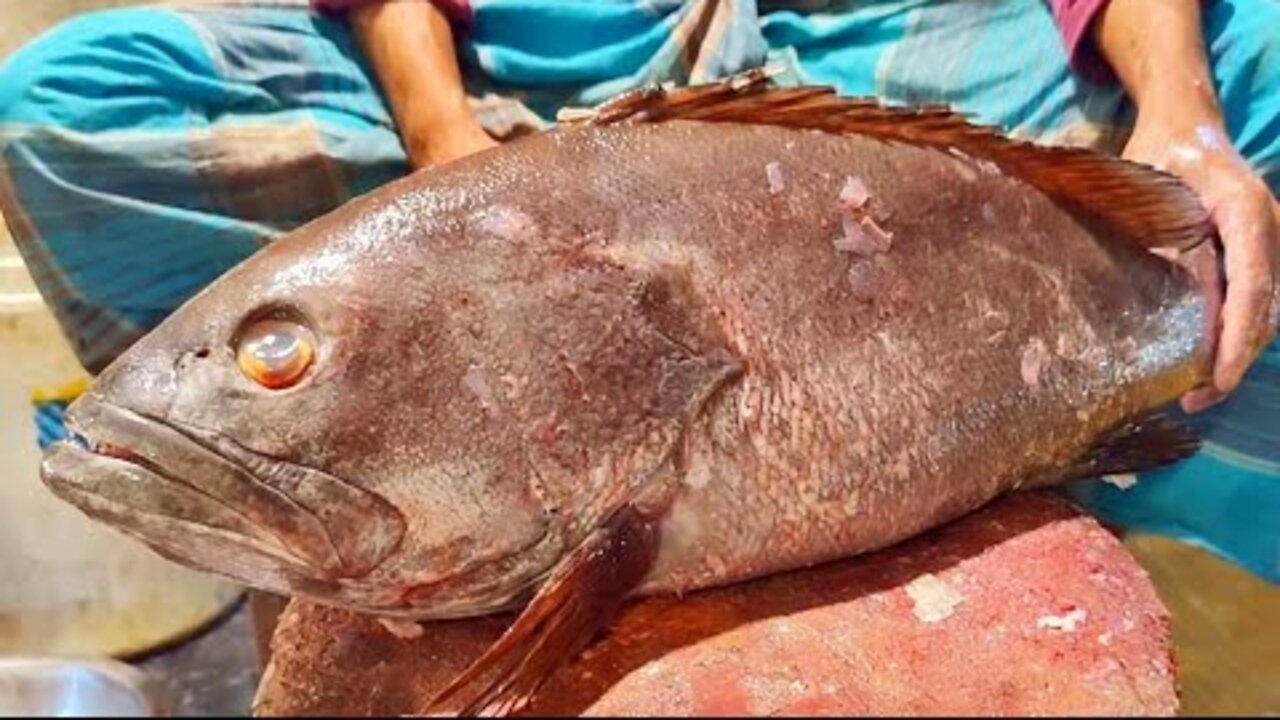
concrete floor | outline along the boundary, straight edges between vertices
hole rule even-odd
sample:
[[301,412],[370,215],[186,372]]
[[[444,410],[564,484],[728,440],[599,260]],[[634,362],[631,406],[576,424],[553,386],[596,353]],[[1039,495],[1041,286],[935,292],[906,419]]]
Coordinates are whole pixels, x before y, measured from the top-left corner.
[[247,603],[241,602],[233,607],[229,613],[200,635],[174,647],[133,663],[143,671],[148,680],[148,690],[165,711],[165,715],[173,717],[245,717],[250,715],[253,697],[260,677],[258,652],[254,641],[253,626]]
[[1202,550],[1161,537],[1137,534],[1126,539],[1126,544],[1149,573],[1158,593],[1172,615],[1183,715],[1251,715],[1280,716],[1280,588]]

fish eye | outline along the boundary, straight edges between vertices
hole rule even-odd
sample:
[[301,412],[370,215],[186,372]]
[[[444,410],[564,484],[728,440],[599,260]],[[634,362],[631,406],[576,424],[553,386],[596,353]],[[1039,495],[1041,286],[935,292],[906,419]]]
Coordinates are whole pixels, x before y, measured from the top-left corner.
[[250,379],[267,389],[282,389],[293,386],[300,380],[314,361],[315,353],[315,338],[309,329],[300,323],[288,319],[265,318],[252,321],[246,325],[239,335],[236,345],[236,359],[241,371]]

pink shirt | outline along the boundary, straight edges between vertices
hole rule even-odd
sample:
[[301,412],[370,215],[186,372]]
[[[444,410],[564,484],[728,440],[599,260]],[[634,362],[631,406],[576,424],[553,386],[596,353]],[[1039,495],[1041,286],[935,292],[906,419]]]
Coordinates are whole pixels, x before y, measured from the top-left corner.
[[1109,0],[1051,0],[1052,11],[1073,69],[1089,80],[1097,82],[1106,82],[1112,79],[1112,72],[1100,56],[1089,34],[1093,21]]
[[[1111,72],[1097,52],[1089,35],[1089,30],[1098,13],[1109,0],[1050,0],[1051,9],[1073,69],[1088,79],[1097,82],[1108,82],[1112,77]],[[473,17],[469,0],[430,0],[450,21],[456,28],[465,29],[469,27]],[[313,7],[327,11],[345,11],[357,6],[384,0],[311,0]]]

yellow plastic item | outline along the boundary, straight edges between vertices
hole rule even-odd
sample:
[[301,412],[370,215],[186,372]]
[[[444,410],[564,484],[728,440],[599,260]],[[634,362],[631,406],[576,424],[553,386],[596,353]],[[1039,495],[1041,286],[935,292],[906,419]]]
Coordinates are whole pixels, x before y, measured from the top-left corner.
[[32,404],[41,404],[49,402],[70,402],[86,392],[91,382],[87,375],[59,385],[50,390],[36,389],[31,394]]

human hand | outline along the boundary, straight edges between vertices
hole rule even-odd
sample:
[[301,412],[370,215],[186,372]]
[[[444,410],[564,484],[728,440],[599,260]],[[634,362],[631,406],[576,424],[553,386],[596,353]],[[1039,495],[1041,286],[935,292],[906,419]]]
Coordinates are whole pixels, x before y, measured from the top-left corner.
[[404,141],[412,164],[415,170],[426,167],[445,164],[469,155],[494,147],[499,145],[471,116],[458,118],[448,125],[441,126],[433,131],[423,132],[405,131]]
[[1196,116],[1184,107],[1165,113],[1155,111],[1139,112],[1138,122],[1122,154],[1128,159],[1144,162],[1179,176],[1199,195],[1218,230],[1224,255],[1226,294],[1215,329],[1217,334],[1214,365],[1210,382],[1182,397],[1182,408],[1188,412],[1198,412],[1222,400],[1239,385],[1245,372],[1275,335],[1280,314],[1280,207],[1265,184],[1248,166],[1226,136],[1220,118],[1211,113]]

